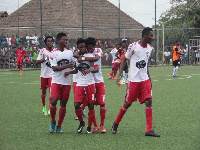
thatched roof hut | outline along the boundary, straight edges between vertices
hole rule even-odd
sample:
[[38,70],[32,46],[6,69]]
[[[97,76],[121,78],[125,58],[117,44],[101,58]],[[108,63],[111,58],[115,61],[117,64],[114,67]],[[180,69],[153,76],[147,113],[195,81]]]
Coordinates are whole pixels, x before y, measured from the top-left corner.
[[[76,39],[77,37],[81,37],[82,33],[81,31],[82,23],[82,0],[42,0],[42,4],[43,34],[49,32],[56,32],[63,31],[68,32],[69,37],[72,39]],[[107,0],[84,0],[84,15],[84,37],[92,36],[96,38],[103,39],[113,39],[118,38],[118,8]],[[40,34],[40,0],[31,0],[5,18],[0,19],[0,27],[4,26],[15,27],[15,29],[11,32],[15,32],[18,25],[24,29],[20,29],[20,34],[31,33],[35,33]],[[140,30],[144,28],[144,26],[122,11],[120,12],[121,16],[120,18],[121,26],[121,38],[134,38],[136,39],[141,38],[141,32]],[[24,27],[31,27],[25,29]]]

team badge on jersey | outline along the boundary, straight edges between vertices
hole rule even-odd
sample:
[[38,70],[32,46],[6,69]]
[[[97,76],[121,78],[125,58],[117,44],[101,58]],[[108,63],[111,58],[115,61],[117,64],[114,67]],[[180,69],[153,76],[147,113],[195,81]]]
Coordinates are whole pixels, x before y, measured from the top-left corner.
[[78,66],[78,70],[82,72],[83,71],[90,68],[90,66],[88,64],[84,63],[80,63]]
[[146,52],[147,57],[149,57],[149,52]]
[[144,60],[136,62],[136,67],[140,69],[140,68],[144,68],[146,66],[146,62]]
[[63,59],[57,62],[58,66],[63,66],[68,64],[69,62],[69,60],[67,59]]

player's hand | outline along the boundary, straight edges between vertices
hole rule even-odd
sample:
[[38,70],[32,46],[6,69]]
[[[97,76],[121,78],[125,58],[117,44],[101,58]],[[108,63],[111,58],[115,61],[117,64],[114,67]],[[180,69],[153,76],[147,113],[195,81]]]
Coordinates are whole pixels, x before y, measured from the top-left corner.
[[70,73],[69,72],[65,72],[64,74],[64,78],[65,77],[69,76]]
[[71,62],[70,61],[67,65],[67,68],[74,69],[74,64]]
[[85,70],[83,70],[82,72],[82,76],[83,74],[84,76],[91,72],[91,70],[89,69]]
[[120,78],[117,78],[116,83],[120,88],[121,85]]

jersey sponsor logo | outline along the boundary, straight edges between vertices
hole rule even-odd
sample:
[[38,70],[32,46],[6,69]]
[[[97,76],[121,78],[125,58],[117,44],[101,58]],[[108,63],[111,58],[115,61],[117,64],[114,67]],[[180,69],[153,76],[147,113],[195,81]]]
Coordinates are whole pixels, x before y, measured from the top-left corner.
[[67,59],[63,59],[57,62],[58,66],[63,66],[68,64],[69,62],[69,60]]
[[146,62],[143,60],[136,62],[136,67],[140,69],[140,68],[144,68],[146,66]]
[[46,64],[46,66],[52,68],[50,63],[49,60]]
[[78,70],[81,71],[83,71],[90,68],[90,66],[88,64],[84,63],[80,63],[78,66]]

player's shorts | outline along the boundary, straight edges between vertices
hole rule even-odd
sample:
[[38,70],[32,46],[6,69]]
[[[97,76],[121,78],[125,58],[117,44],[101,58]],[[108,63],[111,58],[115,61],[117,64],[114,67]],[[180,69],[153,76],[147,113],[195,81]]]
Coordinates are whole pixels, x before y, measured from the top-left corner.
[[101,83],[95,83],[95,90],[96,88],[95,96],[96,102],[95,100],[95,105],[105,105],[105,87],[104,82],[99,82]]
[[51,86],[51,82],[52,78],[45,78],[41,77],[41,85],[40,89],[45,90],[48,88],[50,89]]
[[17,59],[17,66],[22,66],[23,64],[23,59]]
[[180,59],[173,61],[173,66],[180,66]]
[[[126,61],[123,71],[129,70],[128,69],[128,65]],[[119,70],[120,68],[121,62],[119,65]]]
[[68,101],[68,99],[70,95],[71,85],[64,85],[53,83],[51,84],[51,88],[50,92],[51,98],[56,98],[60,100],[67,101]]
[[75,93],[77,82],[73,82],[73,89],[74,95]]
[[114,62],[113,65],[113,67],[112,68],[117,70],[119,67],[119,63],[118,62]]
[[79,102],[83,104],[84,103],[87,107],[88,103],[95,103],[95,85],[93,84],[86,86],[76,86],[75,92],[76,91],[74,94],[74,102]]
[[127,85],[126,94],[124,102],[129,103],[131,103],[138,100],[136,99],[139,99],[140,104],[145,103],[143,102],[147,99],[152,99],[152,89],[150,80],[145,80],[147,81],[137,82],[131,82],[129,81]]

